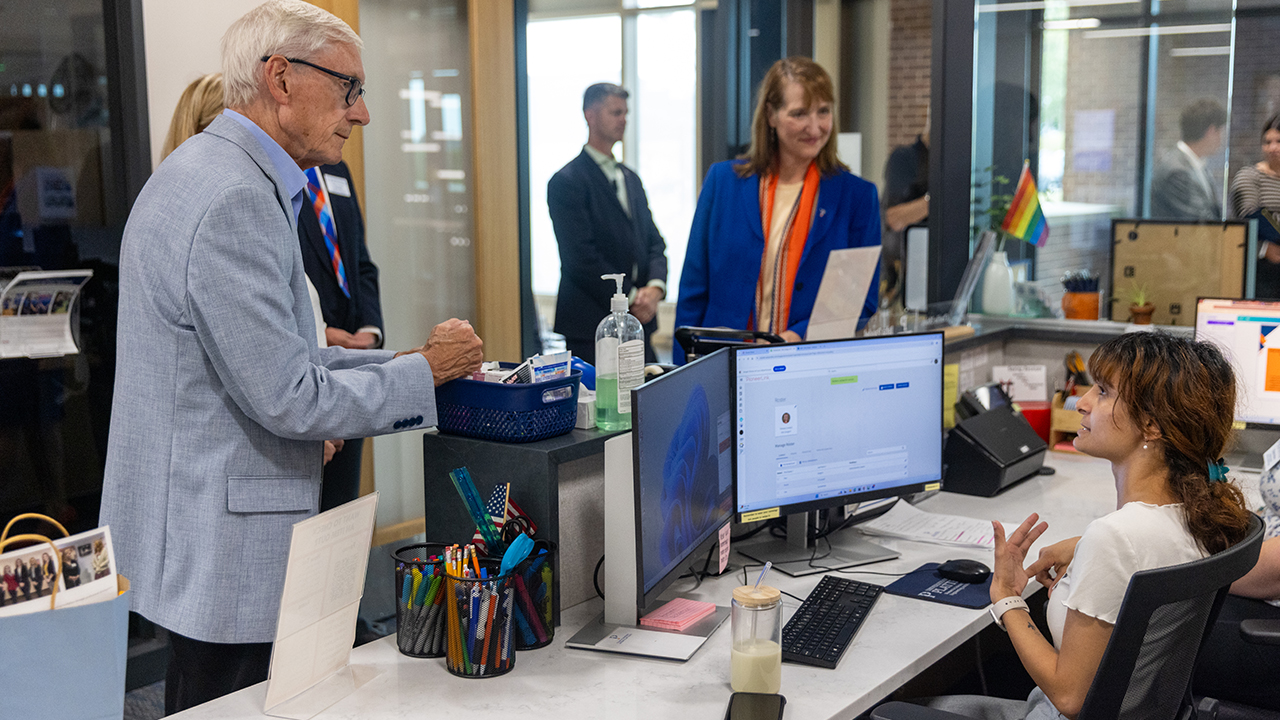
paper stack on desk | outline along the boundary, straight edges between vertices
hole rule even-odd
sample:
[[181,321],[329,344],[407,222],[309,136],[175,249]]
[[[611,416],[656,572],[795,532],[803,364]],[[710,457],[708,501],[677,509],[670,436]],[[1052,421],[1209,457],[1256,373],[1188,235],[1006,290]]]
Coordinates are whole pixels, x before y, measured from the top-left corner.
[[[887,512],[879,517],[857,526],[863,533],[952,546],[994,548],[994,536],[991,521],[958,516],[931,513],[920,510],[906,502],[898,502]],[[1017,523],[1005,523],[1006,527],[1017,527]]]

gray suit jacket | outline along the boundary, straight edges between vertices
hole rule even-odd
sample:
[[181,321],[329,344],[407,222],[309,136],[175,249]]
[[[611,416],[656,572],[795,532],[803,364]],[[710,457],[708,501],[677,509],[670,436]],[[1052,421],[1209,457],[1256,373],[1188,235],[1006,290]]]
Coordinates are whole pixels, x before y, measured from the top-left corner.
[[357,438],[435,424],[434,385],[428,362],[418,353],[393,360],[393,352],[318,348],[292,205],[265,150],[243,126],[221,115],[202,133],[180,146],[153,174],[132,209],[122,242],[116,379],[100,521],[111,526],[119,570],[132,581],[133,609],[163,627],[198,640],[231,644],[273,641],[292,525],[318,512],[323,439]]
[[1219,199],[1205,189],[1204,181],[1208,182],[1210,189],[1217,186],[1206,170],[1199,170],[1180,149],[1175,147],[1164,154],[1158,162],[1153,172],[1151,190],[1151,217],[1159,219],[1178,219],[1216,221],[1222,219],[1222,207]]

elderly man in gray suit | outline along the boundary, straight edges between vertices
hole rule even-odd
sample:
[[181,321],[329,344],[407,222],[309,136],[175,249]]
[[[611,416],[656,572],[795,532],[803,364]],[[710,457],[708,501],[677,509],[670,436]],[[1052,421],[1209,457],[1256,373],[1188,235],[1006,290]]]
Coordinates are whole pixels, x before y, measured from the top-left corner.
[[466,321],[450,320],[432,330],[425,345],[409,352],[319,348],[296,231],[308,167],[337,162],[353,127],[370,121],[362,96],[361,40],[343,21],[301,0],[271,0],[235,22],[222,39],[227,111],[168,157],[144,187],[130,215],[122,244],[117,369],[101,521],[111,526],[120,570],[132,580],[133,609],[171,632],[171,653],[165,705],[170,713],[266,679],[292,525],[318,512],[324,439],[367,436],[435,425],[434,386],[479,368],[482,343]]
[[1184,108],[1180,118],[1181,140],[1157,161],[1152,177],[1150,214],[1151,218],[1214,221],[1222,219],[1221,201],[1223,186],[1207,169],[1206,160],[1221,149],[1224,127],[1228,118],[1226,110],[1215,99],[1203,98]]

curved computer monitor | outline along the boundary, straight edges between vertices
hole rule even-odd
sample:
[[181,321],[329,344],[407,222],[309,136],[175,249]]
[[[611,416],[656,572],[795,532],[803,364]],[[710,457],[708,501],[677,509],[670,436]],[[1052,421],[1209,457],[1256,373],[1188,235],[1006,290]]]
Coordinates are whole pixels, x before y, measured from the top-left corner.
[[718,540],[717,531],[733,518],[733,410],[730,397],[730,351],[725,348],[644,384],[632,391],[632,456],[634,464],[637,608],[642,612],[685,570],[688,560],[708,551]]
[[[756,521],[921,491],[942,481],[943,336],[941,332],[781,345],[744,347],[734,349],[734,397],[736,408],[735,511],[740,522]],[[791,539],[791,552],[771,542],[736,545],[738,552],[761,561],[772,560],[776,566],[810,557],[803,537]],[[823,567],[843,567],[897,556],[867,542],[864,553],[833,551]]]

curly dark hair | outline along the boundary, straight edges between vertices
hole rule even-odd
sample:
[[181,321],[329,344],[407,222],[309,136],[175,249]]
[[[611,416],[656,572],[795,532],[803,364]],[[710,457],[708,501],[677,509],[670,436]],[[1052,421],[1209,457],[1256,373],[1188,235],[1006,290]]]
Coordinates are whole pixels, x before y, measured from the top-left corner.
[[1089,369],[1095,380],[1109,384],[1139,427],[1153,422],[1161,431],[1161,443],[1171,492],[1182,503],[1189,531],[1206,551],[1214,554],[1235,544],[1246,535],[1250,515],[1241,492],[1232,482],[1209,482],[1208,463],[1220,459],[1231,438],[1236,399],[1236,382],[1231,365],[1215,346],[1159,331],[1126,333],[1101,345],[1089,359]]

